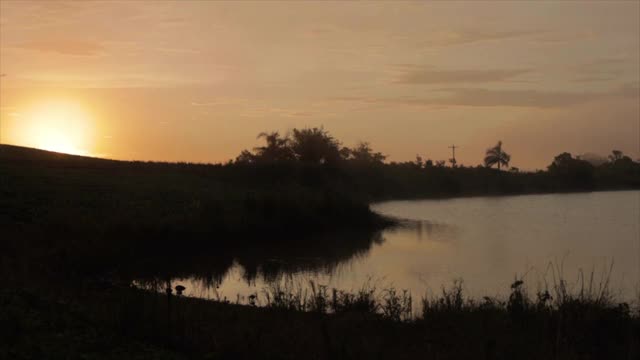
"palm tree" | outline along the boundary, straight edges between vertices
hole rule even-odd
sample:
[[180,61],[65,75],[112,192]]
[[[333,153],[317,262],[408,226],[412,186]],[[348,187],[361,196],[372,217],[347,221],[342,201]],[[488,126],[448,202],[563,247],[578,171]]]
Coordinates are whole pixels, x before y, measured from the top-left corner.
[[487,149],[486,154],[484,160],[485,166],[492,167],[496,163],[499,171],[502,165],[508,167],[511,158],[509,154],[508,154],[502,150],[502,143],[500,140],[494,147]]

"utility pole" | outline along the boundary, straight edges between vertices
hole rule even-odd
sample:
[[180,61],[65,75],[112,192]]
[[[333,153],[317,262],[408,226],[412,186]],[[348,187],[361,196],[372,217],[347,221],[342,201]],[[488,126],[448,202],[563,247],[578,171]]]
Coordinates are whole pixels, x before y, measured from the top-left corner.
[[459,146],[453,145],[448,147],[452,149],[452,159],[450,159],[450,161],[452,165],[452,167],[456,167],[457,162],[455,156],[455,149],[458,148],[459,148]]

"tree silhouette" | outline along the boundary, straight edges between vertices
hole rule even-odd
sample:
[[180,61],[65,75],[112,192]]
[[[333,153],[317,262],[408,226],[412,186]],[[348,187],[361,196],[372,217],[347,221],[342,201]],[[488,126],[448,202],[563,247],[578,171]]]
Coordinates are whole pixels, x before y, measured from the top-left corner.
[[612,154],[609,155],[608,158],[611,163],[614,163],[619,160],[622,160],[624,156],[623,152],[619,150],[614,150],[613,149]]
[[571,188],[590,188],[594,186],[595,167],[587,161],[574,158],[569,152],[563,152],[555,157],[552,163],[548,167],[549,174],[555,177],[557,182],[563,186]]
[[500,140],[495,146],[486,150],[484,161],[486,167],[491,167],[497,164],[498,169],[499,171],[502,165],[508,168],[511,158],[509,154],[502,150],[502,143]]
[[254,148],[257,157],[265,161],[284,161],[293,160],[294,156],[290,144],[290,138],[287,136],[281,136],[278,131],[268,132],[264,132],[260,133],[257,138],[264,138],[267,146],[263,146]]
[[415,164],[417,168],[421,169],[423,168],[425,163],[424,162],[423,158],[418,154],[416,154],[416,157]]
[[327,163],[335,163],[342,160],[344,152],[340,150],[340,143],[322,128],[308,128],[304,129],[294,129],[291,141],[291,148],[295,158],[302,162],[322,164]]
[[376,163],[378,164],[383,163],[386,158],[386,156],[379,152],[374,152],[370,146],[369,142],[361,142],[354,148],[349,150],[347,159],[352,160],[358,163],[365,164],[372,164]]
[[256,158],[254,154],[249,151],[245,149],[236,157],[235,162],[238,163],[242,163],[246,164],[247,163],[251,163],[255,162]]

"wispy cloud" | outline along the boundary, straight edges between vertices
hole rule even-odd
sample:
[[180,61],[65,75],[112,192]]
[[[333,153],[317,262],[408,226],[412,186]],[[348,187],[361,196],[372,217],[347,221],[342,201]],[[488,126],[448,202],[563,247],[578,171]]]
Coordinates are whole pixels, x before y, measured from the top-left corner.
[[574,92],[543,91],[533,90],[495,90],[480,88],[449,88],[451,89],[441,89],[450,95],[436,101],[441,105],[482,106],[501,106],[518,107],[549,108],[569,106],[590,101],[602,95],[594,93]]
[[29,50],[44,52],[55,53],[66,55],[83,56],[93,56],[100,55],[105,50],[101,43],[90,41],[66,39],[57,39],[55,40],[37,40],[22,42],[7,46],[8,47]]
[[530,69],[501,69],[479,70],[440,70],[429,66],[403,65],[399,65],[401,73],[393,82],[403,84],[436,84],[459,83],[476,83],[499,82],[506,81],[531,71]]
[[155,50],[159,52],[167,53],[182,54],[195,54],[193,55],[201,54],[201,51],[197,49],[177,48],[173,48],[163,47],[161,48],[156,48]]
[[235,97],[216,97],[216,98],[205,100],[191,101],[190,105],[196,107],[213,107],[217,106],[238,105],[245,105],[249,103],[249,99],[245,98]]
[[[272,115],[280,117],[291,118],[296,118],[314,116],[315,112],[300,109],[292,108],[269,107],[267,106],[262,107],[258,106],[260,107],[255,107],[241,113],[240,116],[243,117],[250,117],[248,118],[257,117],[261,118],[267,115]],[[328,115],[323,113],[324,116]]]
[[575,76],[572,81],[580,83],[593,82],[603,82],[617,80],[624,74],[620,67],[626,65],[629,61],[628,59],[620,58],[602,58],[590,62],[573,65],[568,68],[568,71],[575,74]]
[[552,32],[540,33],[535,36],[534,41],[539,43],[553,45],[562,45],[568,43],[573,43],[585,40],[593,39],[597,35],[597,31],[589,30],[584,30],[580,31],[570,30],[572,31]]
[[[245,98],[225,97],[220,97],[202,101],[193,101],[189,104],[194,107],[207,108],[227,106],[232,106],[240,109],[240,116],[245,117],[262,117],[268,114],[277,116],[294,118],[297,117],[306,117],[314,115],[317,112],[307,109],[272,106],[264,103],[258,103]],[[205,110],[204,114],[209,115],[208,110]]]
[[337,97],[331,99],[335,101],[353,103],[367,107],[390,106],[417,106],[432,107],[455,106],[486,107],[521,107],[547,109],[564,107],[576,105],[607,98],[640,98],[640,89],[636,83],[625,85],[608,92],[572,92],[525,90],[500,90],[481,88],[446,88],[434,90],[430,93],[445,94],[440,96],[422,97],[411,96],[389,97]]
[[425,35],[425,40],[421,41],[421,45],[428,46],[448,46],[468,44],[484,41],[493,41],[517,38],[534,35],[542,34],[543,32],[535,30],[492,31],[490,31],[475,29],[476,30],[444,30],[432,32]]

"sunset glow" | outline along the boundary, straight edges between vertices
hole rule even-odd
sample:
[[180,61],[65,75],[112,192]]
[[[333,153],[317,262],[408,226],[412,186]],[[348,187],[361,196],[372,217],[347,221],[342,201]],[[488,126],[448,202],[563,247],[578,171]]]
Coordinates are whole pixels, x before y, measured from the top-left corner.
[[77,155],[90,155],[89,149],[92,144],[92,120],[89,114],[78,104],[68,101],[58,100],[37,103],[20,116],[20,122],[16,130],[16,136],[20,138],[22,143],[29,146],[46,150]]
[[[111,158],[168,161],[224,162],[257,145],[256,135],[267,130],[286,133],[294,128],[323,127],[349,147],[366,140],[391,161],[411,161],[417,156],[445,161],[451,157],[451,144],[461,146],[456,154],[460,165],[473,166],[482,163],[485,149],[501,139],[513,154],[513,165],[523,169],[545,169],[556,154],[566,150],[576,155],[590,153],[606,156],[615,147],[634,159],[640,158],[640,33],[640,1],[463,2],[283,2],[153,1],[37,1],[0,1],[0,143],[107,155]],[[77,131],[66,124],[61,110],[19,118],[34,105],[61,95],[68,101],[91,108],[92,116],[73,121],[88,125]],[[26,135],[24,121],[38,123]]]

